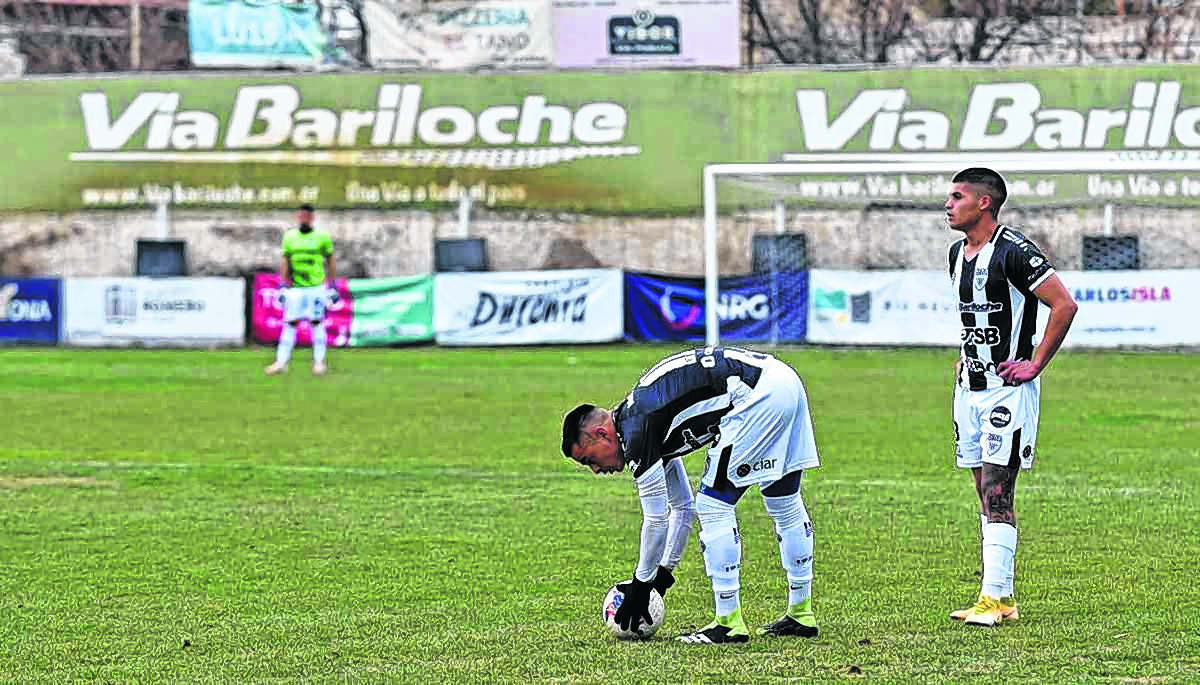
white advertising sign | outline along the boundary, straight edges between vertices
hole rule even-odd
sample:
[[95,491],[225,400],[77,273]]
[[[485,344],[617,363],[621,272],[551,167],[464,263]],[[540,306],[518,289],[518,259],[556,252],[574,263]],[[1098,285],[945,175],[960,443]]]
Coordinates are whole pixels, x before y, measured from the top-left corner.
[[240,279],[209,278],[70,278],[64,280],[63,315],[64,343],[75,346],[128,346],[132,345],[202,347],[212,345],[243,345],[245,333],[245,282]]
[[[1060,278],[1080,307],[1064,342],[1064,347],[1175,346],[1200,344],[1200,270],[1141,270],[1126,271],[1057,272]],[[1039,308],[1037,332],[1040,340],[1049,317],[1049,309],[1043,306]]]
[[436,274],[434,284],[434,326],[437,343],[441,345],[500,345],[601,342],[620,340],[624,335],[623,275],[619,269],[587,269],[562,271]]
[[479,68],[522,68],[551,66],[554,58],[552,14],[550,0],[453,0],[429,4],[417,11],[402,3],[367,0],[363,6],[368,38],[369,60],[374,67],[411,68],[425,70],[467,70]]
[[808,340],[815,343],[847,344],[959,346],[960,323],[951,282],[947,272],[926,271],[866,272],[823,270],[811,270]]

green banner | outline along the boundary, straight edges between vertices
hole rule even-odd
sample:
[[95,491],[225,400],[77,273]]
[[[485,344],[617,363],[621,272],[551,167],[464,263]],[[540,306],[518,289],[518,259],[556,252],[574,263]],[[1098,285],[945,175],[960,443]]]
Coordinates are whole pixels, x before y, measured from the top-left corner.
[[480,206],[624,214],[696,215],[701,211],[702,172],[706,163],[794,161],[795,176],[752,184],[749,199],[781,196],[821,205],[888,201],[940,201],[952,172],[969,165],[994,165],[1012,181],[1012,197],[1027,202],[1098,202],[1129,200],[1200,204],[1200,64],[1096,68],[887,70],[862,72],[781,71],[757,73],[650,72],[461,75],[355,74],[15,81],[0,84],[0,152],[9,163],[0,191],[0,209],[60,211],[83,208],[146,207],[165,200],[178,207],[289,207],[310,201],[324,208],[451,207],[466,193]]
[[364,279],[350,279],[346,283],[354,306],[350,329],[350,346],[381,346],[433,340],[433,275],[422,276]]

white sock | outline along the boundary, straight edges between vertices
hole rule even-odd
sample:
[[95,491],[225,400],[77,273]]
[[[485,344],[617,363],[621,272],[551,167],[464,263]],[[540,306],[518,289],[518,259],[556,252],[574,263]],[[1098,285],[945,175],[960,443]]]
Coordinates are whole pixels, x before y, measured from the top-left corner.
[[740,535],[737,529],[735,510],[733,506],[702,494],[697,500],[697,511],[701,526],[699,539],[707,573],[712,581],[717,617],[727,617],[740,607],[740,570],[741,552]]
[[324,362],[326,357],[327,343],[327,332],[325,323],[323,321],[312,325],[313,351],[313,358],[314,364]]
[[276,363],[280,365],[285,366],[289,363],[293,349],[295,345],[297,333],[297,328],[295,324],[285,323],[282,330],[276,353]]
[[1015,573],[1015,560],[1018,544],[1017,545],[1018,537],[1015,533],[1012,539],[1013,545],[1013,555],[1010,563],[1008,569],[1006,581],[1005,591],[1002,597],[1013,597],[1015,593],[1014,583]]
[[1017,535],[1017,528],[1006,523],[990,523],[984,528],[983,557],[984,571],[981,594],[996,598],[1004,597],[1013,574]]
[[803,603],[810,598],[813,576],[813,551],[814,545],[811,521],[801,496],[799,492],[792,495],[777,497],[762,497],[768,514],[774,519],[782,564],[787,576],[789,592],[788,603],[789,607],[794,607]]

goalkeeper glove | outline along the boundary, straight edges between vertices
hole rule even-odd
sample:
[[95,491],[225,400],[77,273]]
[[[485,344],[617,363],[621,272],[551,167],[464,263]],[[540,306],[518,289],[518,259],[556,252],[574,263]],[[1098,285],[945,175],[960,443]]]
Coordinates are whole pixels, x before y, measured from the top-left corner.
[[674,585],[675,579],[671,570],[662,566],[658,566],[657,574],[652,584],[653,589],[657,590],[661,596],[665,597],[666,591]]
[[340,300],[340,295],[337,290],[335,286],[329,286],[327,289],[327,300],[330,305],[336,305]]
[[643,620],[647,624],[652,623],[649,608],[650,591],[654,588],[653,583],[638,580],[635,575],[631,582],[617,586],[618,591],[624,593],[624,599],[614,615],[614,621],[622,630],[629,631],[639,629]]

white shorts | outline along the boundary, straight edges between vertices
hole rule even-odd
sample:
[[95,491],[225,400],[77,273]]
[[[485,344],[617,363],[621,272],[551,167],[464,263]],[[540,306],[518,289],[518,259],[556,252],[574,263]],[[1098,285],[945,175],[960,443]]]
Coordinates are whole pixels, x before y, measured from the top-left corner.
[[[818,468],[820,464],[806,392],[802,382],[792,367],[773,359],[755,387],[733,397],[733,409],[719,421],[717,442],[709,449],[701,484],[713,488],[720,479],[726,479],[736,488],[767,484],[795,471]],[[726,449],[731,450],[727,460],[720,458]]]
[[1040,378],[1017,386],[1007,386],[973,392],[956,385],[954,397],[953,416],[956,444],[957,466],[964,468],[976,468],[986,463],[1003,466],[1020,464],[1021,469],[1031,469],[1035,458],[1040,403]]
[[327,299],[328,295],[327,288],[321,287],[291,288],[284,290],[281,294],[284,313],[284,320],[289,323],[293,323],[303,320],[314,322],[324,321],[326,313]]

